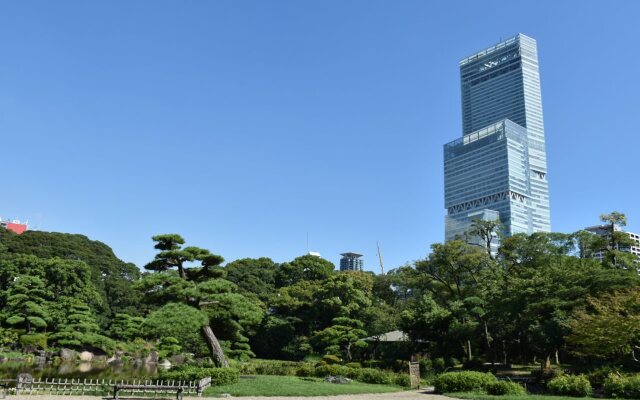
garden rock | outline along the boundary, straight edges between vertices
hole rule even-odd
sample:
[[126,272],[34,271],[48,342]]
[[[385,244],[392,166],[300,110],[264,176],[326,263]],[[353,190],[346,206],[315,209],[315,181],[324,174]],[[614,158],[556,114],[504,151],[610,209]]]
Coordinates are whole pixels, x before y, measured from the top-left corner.
[[72,361],[76,359],[77,358],[77,354],[74,350],[63,348],[60,351],[60,358],[64,361]]
[[347,378],[340,376],[329,376],[325,378],[326,383],[327,382],[337,384],[347,384],[351,382],[351,380]]
[[88,351],[84,351],[79,354],[79,359],[82,361],[92,361],[94,358],[94,354]]
[[157,364],[159,360],[159,356],[157,351],[151,351],[144,361],[145,364]]
[[185,361],[185,356],[181,355],[174,355],[170,357],[169,356],[169,361],[170,361],[172,365],[180,365],[184,363]]

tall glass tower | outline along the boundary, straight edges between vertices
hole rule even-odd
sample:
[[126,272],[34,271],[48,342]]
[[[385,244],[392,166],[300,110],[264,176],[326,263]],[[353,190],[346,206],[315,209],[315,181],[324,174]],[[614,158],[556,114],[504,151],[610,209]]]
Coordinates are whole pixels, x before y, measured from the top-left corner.
[[445,205],[447,212],[445,227],[445,240],[450,240],[467,232],[472,221],[477,218],[486,220],[501,219],[503,233],[508,236],[517,233],[550,232],[550,215],[545,144],[536,40],[519,34],[459,61],[461,80],[463,131],[463,137],[444,145],[445,193]]

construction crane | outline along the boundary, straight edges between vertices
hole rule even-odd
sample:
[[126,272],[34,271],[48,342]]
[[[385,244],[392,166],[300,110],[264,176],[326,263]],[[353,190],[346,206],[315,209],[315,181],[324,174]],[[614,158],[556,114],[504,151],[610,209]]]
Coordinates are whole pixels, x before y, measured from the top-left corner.
[[383,262],[380,250],[379,242],[376,242],[378,255],[380,267],[381,269],[381,274],[384,275],[384,271]]

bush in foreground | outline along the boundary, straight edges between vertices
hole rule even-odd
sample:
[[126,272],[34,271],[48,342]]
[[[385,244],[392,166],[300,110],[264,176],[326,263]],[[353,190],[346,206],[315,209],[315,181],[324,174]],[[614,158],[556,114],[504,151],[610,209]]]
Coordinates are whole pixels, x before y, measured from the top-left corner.
[[477,391],[485,391],[488,384],[498,381],[497,378],[493,375],[489,373],[485,373],[470,371],[464,371],[462,372],[450,372],[441,374],[437,376],[434,382],[435,392],[440,393],[466,392]]
[[240,374],[238,370],[233,368],[202,367],[191,365],[183,365],[167,371],[160,371],[159,378],[163,380],[190,381],[196,381],[208,377],[212,377],[211,386],[217,386],[235,383],[239,381]]
[[640,399],[640,375],[626,376],[621,376],[617,374],[610,374],[604,381],[603,389],[607,397],[617,398]]
[[496,381],[494,382],[490,382],[486,385],[485,389],[488,394],[493,395],[523,395],[527,393],[523,386],[515,382],[507,381]]
[[592,392],[592,388],[588,378],[583,375],[561,375],[552,379],[547,385],[550,391],[555,395],[578,397],[585,397],[590,396]]

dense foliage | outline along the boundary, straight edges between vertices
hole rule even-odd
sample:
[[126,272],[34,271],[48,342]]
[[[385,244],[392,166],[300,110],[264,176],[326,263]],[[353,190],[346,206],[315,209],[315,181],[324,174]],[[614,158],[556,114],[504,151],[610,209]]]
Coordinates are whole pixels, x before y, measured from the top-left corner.
[[526,394],[525,388],[521,385],[515,382],[507,381],[496,381],[488,383],[485,387],[487,394],[500,396],[507,395],[522,395]]
[[240,374],[238,370],[233,368],[222,368],[202,367],[191,365],[185,365],[183,366],[179,366],[167,371],[161,371],[159,378],[163,380],[186,381],[188,382],[195,381],[208,377],[212,377],[211,384],[213,386],[217,386],[230,384],[238,382],[240,378]]
[[587,377],[583,375],[561,375],[554,378],[547,384],[552,394],[561,396],[584,397],[591,395],[592,391],[591,385]]
[[492,374],[472,371],[464,371],[462,372],[449,372],[441,374],[435,379],[434,384],[435,392],[440,393],[467,392],[481,392],[485,391],[488,385],[497,381],[496,377]]
[[[210,357],[218,366],[226,366],[229,360],[257,358],[297,361],[311,358],[322,362],[299,365],[262,366],[301,376],[345,375],[368,381],[394,382],[398,378],[367,367],[405,370],[410,355],[418,355],[425,370],[443,372],[462,363],[468,369],[483,369],[485,364],[538,363],[545,369],[556,363],[619,365],[624,369],[637,371],[640,340],[640,305],[637,294],[640,283],[636,258],[623,250],[630,242],[616,227],[626,222],[623,214],[611,213],[602,217],[608,235],[600,236],[583,231],[572,234],[552,233],[518,234],[501,240],[497,252],[492,250],[500,224],[476,221],[469,233],[481,245],[470,245],[466,239],[434,244],[426,257],[379,276],[369,272],[338,272],[330,261],[308,254],[280,264],[266,258],[244,258],[225,264],[222,257],[200,247],[186,246],[183,237],[173,234],[153,236],[156,255],[145,267],[145,272],[118,259],[107,245],[78,235],[28,231],[19,236],[0,228],[0,346],[13,349],[68,348],[112,354],[119,349],[131,357],[145,357],[154,349],[163,357],[187,353],[196,358]],[[409,341],[385,342],[383,334],[400,329]],[[474,382],[476,374],[441,378]],[[492,384],[495,392],[517,390],[514,386]],[[600,253],[602,260],[591,257]]]

